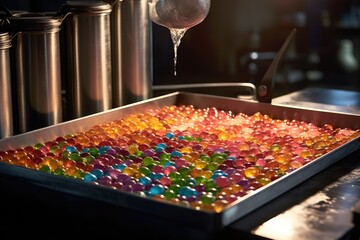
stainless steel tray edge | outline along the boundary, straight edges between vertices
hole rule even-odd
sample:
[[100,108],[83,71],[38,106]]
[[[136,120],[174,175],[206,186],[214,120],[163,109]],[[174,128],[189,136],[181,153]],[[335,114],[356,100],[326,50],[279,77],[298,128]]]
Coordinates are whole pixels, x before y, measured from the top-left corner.
[[335,163],[345,156],[354,152],[358,149],[360,149],[360,137],[359,137],[338,148],[309,163],[301,168],[294,171],[270,183],[262,188],[258,189],[252,193],[247,195],[228,206],[223,212],[221,222],[223,226],[226,226],[249,213],[255,209],[269,202],[292,188],[293,188]]
[[0,140],[0,150],[5,150],[13,147],[14,146],[23,147],[29,144],[29,143],[44,142],[51,140],[59,136],[63,136],[70,133],[85,131],[91,127],[100,124],[116,120],[126,115],[144,110],[151,107],[159,107],[167,105],[176,104],[177,97],[179,93],[171,93],[169,94],[146,100],[141,101],[131,104],[126,105],[102,112],[97,113],[64,122],[54,125],[35,130],[5,138]]
[[[202,229],[206,231],[213,231],[224,227],[299,184],[337,161],[343,157],[360,148],[360,136],[307,165],[259,189],[228,206],[222,212],[218,213],[199,211],[157,200],[144,198],[136,195],[86,183],[73,179],[40,172],[0,162],[0,174],[23,178],[41,186],[72,194],[88,197],[145,212],[161,217],[177,221],[182,224]],[[40,142],[44,142],[58,136],[63,136],[70,133],[83,131],[94,125],[108,122],[129,114],[145,110],[152,107],[159,107],[169,105],[193,105],[198,108],[209,107],[214,107],[228,111],[252,114],[258,112],[282,119],[288,118],[321,124],[328,123],[338,127],[348,127],[360,130],[360,116],[356,115],[306,109],[301,109],[264,103],[253,102],[232,98],[182,92],[173,93],[117,108],[104,112],[73,120],[0,140],[0,150],[22,147]]]
[[22,167],[0,162],[0,175],[10,176],[24,181],[28,181],[33,184],[52,190],[100,201],[101,202],[106,202],[116,206],[128,208],[143,213],[166,219],[170,218],[172,220],[183,226],[190,227],[204,231],[210,232],[221,228],[219,214],[208,211],[200,211],[180,205],[175,205],[163,200],[157,200],[135,194],[113,189],[112,188],[83,182],[79,180],[68,177],[59,176]]

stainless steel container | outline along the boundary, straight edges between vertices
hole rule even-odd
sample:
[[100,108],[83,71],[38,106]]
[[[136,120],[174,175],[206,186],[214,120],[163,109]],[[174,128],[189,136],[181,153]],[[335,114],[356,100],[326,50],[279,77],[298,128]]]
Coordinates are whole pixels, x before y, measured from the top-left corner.
[[64,19],[65,37],[65,48],[67,63],[65,67],[67,74],[65,77],[67,102],[67,119],[77,118],[102,111],[108,110],[112,108],[112,90],[111,67],[111,48],[110,21],[111,5],[104,2],[91,2],[69,1],[64,4],[61,11],[68,16]]
[[17,13],[9,17],[9,21],[16,34],[14,38],[15,56],[17,105],[18,112],[17,116],[18,130],[21,133],[55,124],[62,122],[62,112],[61,81],[59,33],[62,19],[54,14],[48,13]]
[[9,34],[5,32],[0,32],[0,139],[8,137],[13,135],[13,116],[11,86],[10,58],[9,50],[11,46],[11,40]]
[[116,107],[142,100],[152,97],[152,84],[153,80],[152,63],[152,40],[151,21],[149,17],[149,11],[148,0],[106,0],[113,5],[111,16],[112,53],[113,92],[114,106]]

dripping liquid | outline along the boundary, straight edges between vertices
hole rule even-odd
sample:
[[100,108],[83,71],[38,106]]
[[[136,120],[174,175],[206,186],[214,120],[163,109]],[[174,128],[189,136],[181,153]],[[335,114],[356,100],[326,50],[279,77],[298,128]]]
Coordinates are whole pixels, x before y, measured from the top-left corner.
[[171,36],[172,42],[173,42],[174,54],[174,76],[176,76],[176,72],[177,58],[177,54],[178,48],[181,42],[181,40],[188,28],[169,28]]

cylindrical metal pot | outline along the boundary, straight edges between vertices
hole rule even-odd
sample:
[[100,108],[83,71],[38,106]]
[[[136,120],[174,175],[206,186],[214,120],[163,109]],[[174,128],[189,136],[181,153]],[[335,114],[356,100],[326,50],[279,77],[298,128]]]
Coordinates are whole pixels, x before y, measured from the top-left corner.
[[65,48],[67,65],[65,67],[67,74],[65,77],[67,102],[67,119],[76,118],[106,110],[112,109],[112,89],[111,66],[111,48],[110,21],[111,5],[104,2],[90,2],[70,1],[63,5],[62,12],[67,15],[64,21],[65,37]]
[[18,131],[21,133],[59,123],[63,120],[62,115],[61,80],[60,53],[59,33],[62,19],[50,13],[18,13],[9,17],[10,24],[16,33],[14,40],[15,53],[16,85],[17,103],[18,115],[17,113]]
[[116,107],[142,100],[152,97],[152,84],[153,80],[152,63],[152,41],[151,21],[149,17],[149,11],[148,0],[106,0],[113,5],[111,17],[112,54],[113,92],[114,106]]
[[0,32],[0,139],[8,137],[13,135],[13,116],[11,87],[10,56],[9,50],[11,46],[11,40],[9,34],[5,32]]

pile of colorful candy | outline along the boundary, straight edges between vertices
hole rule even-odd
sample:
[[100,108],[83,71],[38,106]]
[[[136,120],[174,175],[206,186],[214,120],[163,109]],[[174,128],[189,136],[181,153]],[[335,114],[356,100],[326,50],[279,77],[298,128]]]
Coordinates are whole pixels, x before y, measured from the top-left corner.
[[309,123],[292,120],[278,120],[259,113],[250,116],[243,114],[235,114],[214,108],[198,109],[190,106],[169,106],[150,110],[145,113],[131,114],[121,119],[93,127],[87,131],[75,133],[59,137],[51,141],[13,150],[0,151],[0,161],[54,174],[77,178],[90,184],[96,184],[157,199],[167,200],[177,204],[182,204],[200,210],[204,209],[219,212],[228,204],[284,175],[297,169],[350,140],[360,135],[360,130],[334,128],[330,125],[319,126]]

